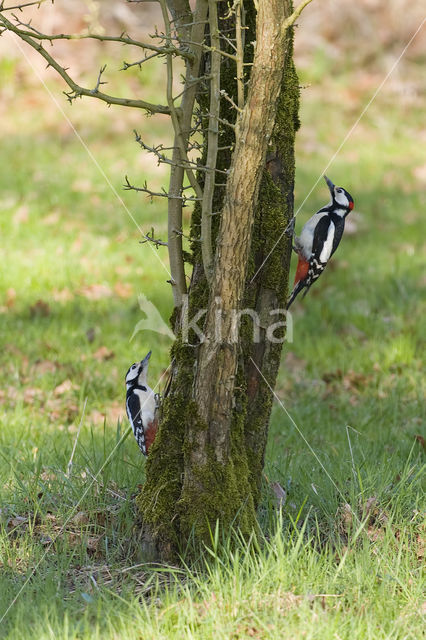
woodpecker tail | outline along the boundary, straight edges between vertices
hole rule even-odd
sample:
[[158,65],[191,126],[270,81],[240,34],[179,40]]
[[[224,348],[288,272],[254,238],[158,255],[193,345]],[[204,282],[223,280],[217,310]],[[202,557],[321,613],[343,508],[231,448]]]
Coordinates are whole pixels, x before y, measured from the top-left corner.
[[304,281],[299,281],[294,288],[288,300],[286,309],[288,310],[291,305],[297,296],[303,289],[305,286],[303,282]]
[[298,257],[298,262],[295,277],[293,290],[287,304],[287,310],[300,292],[304,288],[309,269],[309,263],[304,257],[299,254]]

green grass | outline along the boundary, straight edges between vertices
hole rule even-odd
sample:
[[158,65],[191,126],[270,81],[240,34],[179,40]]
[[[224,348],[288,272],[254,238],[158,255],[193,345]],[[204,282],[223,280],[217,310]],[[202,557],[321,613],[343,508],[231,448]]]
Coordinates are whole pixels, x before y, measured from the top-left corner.
[[[144,461],[131,437],[116,447],[127,425],[123,408],[123,375],[132,361],[152,348],[151,380],[157,380],[168,363],[168,338],[142,331],[130,342],[133,329],[142,316],[136,296],[143,292],[167,319],[172,307],[168,276],[149,245],[139,245],[139,232],[64,119],[41,88],[25,89],[30,76],[23,63],[2,60],[0,93],[8,92],[18,69],[15,108],[3,116],[5,132],[0,149],[2,207],[0,217],[0,325],[0,617],[17,597],[0,626],[1,638],[278,638],[419,638],[422,631],[422,563],[424,544],[422,476],[424,451],[418,438],[424,428],[421,350],[425,326],[421,298],[424,186],[414,170],[425,162],[418,138],[424,115],[417,101],[399,101],[384,89],[327,172],[352,193],[356,204],[356,232],[345,236],[333,262],[305,300],[294,305],[294,341],[286,346],[276,392],[294,422],[277,402],[273,412],[266,463],[263,502],[258,513],[264,536],[259,542],[230,544],[233,535],[213,533],[213,552],[201,554],[197,564],[183,569],[147,566],[139,552],[134,496],[144,477]],[[148,140],[161,141],[166,120],[110,109],[85,101],[68,108],[60,94],[62,86],[52,82],[52,90],[144,232],[154,226],[159,236],[166,230],[164,201],[151,203],[142,196],[121,190],[125,175],[139,185],[146,177],[156,189],[167,182],[165,172],[155,173],[155,163],[143,157],[132,139],[132,127],[143,129]],[[315,85],[304,91],[297,156],[296,208],[300,203],[372,94],[354,87],[350,70],[331,78],[322,77],[321,62],[301,74],[301,82]],[[325,200],[328,191],[321,181],[297,218],[298,228]],[[282,513],[277,512],[271,488],[278,481],[288,493]],[[71,471],[67,473],[80,422],[81,426]],[[145,79],[157,100],[156,78]],[[160,248],[157,255],[167,264],[166,251]]]

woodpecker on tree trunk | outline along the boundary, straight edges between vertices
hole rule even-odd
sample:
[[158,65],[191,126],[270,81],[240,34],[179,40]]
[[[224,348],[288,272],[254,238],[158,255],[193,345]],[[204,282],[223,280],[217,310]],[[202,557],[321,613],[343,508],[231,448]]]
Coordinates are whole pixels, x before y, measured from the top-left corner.
[[331,202],[312,216],[304,226],[299,237],[295,237],[293,249],[298,255],[298,263],[295,276],[294,287],[287,304],[287,310],[300,292],[306,288],[305,295],[311,286],[319,277],[324,270],[330,258],[336,250],[343,235],[345,224],[345,219],[354,206],[354,202],[350,194],[343,187],[336,187],[328,177],[324,176],[331,195]]
[[127,390],[126,397],[126,410],[135,438],[140,449],[146,457],[150,447],[155,438],[158,426],[157,405],[156,393],[147,385],[147,374],[149,361],[151,354],[151,350],[145,357],[145,358],[139,362],[133,364],[128,370],[125,378]]

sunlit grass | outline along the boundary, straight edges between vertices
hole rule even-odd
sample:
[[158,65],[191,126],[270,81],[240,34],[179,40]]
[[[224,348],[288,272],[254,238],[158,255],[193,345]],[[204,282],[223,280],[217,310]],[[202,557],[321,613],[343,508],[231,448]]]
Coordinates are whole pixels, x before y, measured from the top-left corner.
[[[136,226],[66,122],[42,89],[28,94],[15,84],[17,111],[8,113],[0,153],[1,214],[0,332],[0,617],[29,578],[0,628],[0,635],[10,638],[321,638],[419,638],[421,633],[422,489],[423,424],[422,353],[425,314],[420,304],[422,234],[418,231],[424,209],[424,187],[414,170],[425,162],[417,134],[424,115],[417,103],[403,104],[384,90],[327,172],[353,194],[359,216],[353,234],[346,234],[332,263],[304,301],[294,305],[294,342],[286,345],[276,393],[296,422],[297,429],[277,403],[273,412],[259,519],[264,536],[258,541],[231,543],[238,535],[213,532],[213,551],[184,569],[145,566],[139,547],[133,498],[144,476],[144,461],[131,437],[117,446],[127,428],[123,405],[123,376],[130,362],[152,349],[151,378],[155,382],[168,364],[168,337],[142,331],[130,342],[135,324],[143,317],[136,295],[143,292],[168,320],[172,303],[167,271],[167,252],[142,243]],[[141,152],[133,140],[132,128],[141,129],[150,142],[163,140],[164,119],[107,110],[86,101],[69,108],[60,95],[61,85],[49,84],[142,231],[166,232],[165,203],[122,190],[125,174],[138,185],[148,179],[155,189],[167,185],[167,174]],[[350,94],[351,78],[331,77],[318,84],[327,61],[319,56],[312,70],[301,73],[301,82],[317,85],[304,91],[297,154],[296,207],[301,202],[371,95],[363,89]],[[329,197],[322,180],[297,218],[297,228]],[[9,91],[16,74],[16,62],[1,61],[1,91]],[[288,494],[282,513],[278,513],[271,485],[278,481]],[[34,98],[28,129],[21,129],[29,95]],[[158,101],[158,79],[143,78]],[[81,419],[82,425],[70,470],[69,464]]]

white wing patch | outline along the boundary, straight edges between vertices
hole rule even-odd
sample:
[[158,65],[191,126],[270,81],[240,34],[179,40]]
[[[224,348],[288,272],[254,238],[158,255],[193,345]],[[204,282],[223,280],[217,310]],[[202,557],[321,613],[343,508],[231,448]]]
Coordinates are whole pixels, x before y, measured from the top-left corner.
[[325,216],[328,215],[327,212],[318,212],[311,217],[305,224],[299,237],[295,238],[295,244],[297,248],[302,254],[305,259],[308,260],[311,258],[314,235],[316,227],[320,219]]
[[335,226],[331,220],[329,226],[326,240],[324,243],[319,259],[321,263],[327,263],[330,257],[332,250],[335,231]]
[[139,396],[140,403],[141,407],[141,417],[144,424],[147,424],[154,419],[156,404],[155,399],[155,395],[151,388],[147,387],[147,391],[143,391],[139,389],[135,389],[134,393]]

